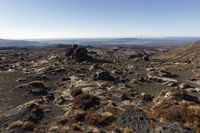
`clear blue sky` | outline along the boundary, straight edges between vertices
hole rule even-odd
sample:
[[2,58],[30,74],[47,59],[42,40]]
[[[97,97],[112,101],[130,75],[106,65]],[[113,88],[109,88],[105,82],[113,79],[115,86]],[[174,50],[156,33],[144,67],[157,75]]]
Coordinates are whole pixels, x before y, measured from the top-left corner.
[[170,36],[198,36],[200,33],[200,0],[0,0],[0,38],[68,38],[91,37],[131,37],[140,36],[147,37]]

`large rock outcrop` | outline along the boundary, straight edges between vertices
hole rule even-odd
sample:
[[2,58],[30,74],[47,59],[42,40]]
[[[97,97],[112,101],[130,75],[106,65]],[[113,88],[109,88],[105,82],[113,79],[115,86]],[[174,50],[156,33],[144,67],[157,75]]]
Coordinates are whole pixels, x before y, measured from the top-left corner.
[[68,57],[73,57],[71,58],[77,60],[75,61],[80,61],[81,62],[82,61],[89,60],[88,50],[86,48],[78,47],[77,45],[73,45],[72,48],[68,49],[66,53],[67,58]]

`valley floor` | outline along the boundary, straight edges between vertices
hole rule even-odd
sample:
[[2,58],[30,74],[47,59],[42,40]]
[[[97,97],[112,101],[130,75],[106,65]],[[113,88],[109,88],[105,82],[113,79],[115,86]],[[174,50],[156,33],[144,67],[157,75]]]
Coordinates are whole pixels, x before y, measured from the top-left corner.
[[200,70],[198,67],[198,63],[186,62],[173,57],[167,58],[167,52],[161,51],[151,48],[143,49],[117,48],[94,48],[90,47],[84,48],[80,47],[66,48],[56,48],[44,48],[32,50],[1,50],[0,55],[0,128],[1,133],[18,132],[27,132],[44,133],[48,132],[65,133],[75,132],[98,133],[108,132],[113,133],[129,133],[133,132],[142,133],[175,133],[173,132],[187,133],[200,132]]

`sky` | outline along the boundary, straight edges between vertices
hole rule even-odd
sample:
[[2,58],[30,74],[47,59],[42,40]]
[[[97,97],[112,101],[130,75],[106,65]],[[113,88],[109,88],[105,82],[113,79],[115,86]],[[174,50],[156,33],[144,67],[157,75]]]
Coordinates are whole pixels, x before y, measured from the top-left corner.
[[17,39],[52,38],[87,38],[132,37],[154,37],[177,36],[200,36],[200,0],[0,0],[0,38],[13,39]]

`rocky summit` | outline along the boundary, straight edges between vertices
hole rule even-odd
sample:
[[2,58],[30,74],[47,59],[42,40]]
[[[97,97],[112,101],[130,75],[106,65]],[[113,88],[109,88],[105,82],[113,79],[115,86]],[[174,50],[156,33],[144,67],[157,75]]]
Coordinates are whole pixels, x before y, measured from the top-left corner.
[[19,48],[5,49],[0,49],[0,132],[5,133],[103,133],[200,133],[200,63],[199,65],[200,42],[196,42],[180,48],[162,50],[157,48],[151,47],[139,48],[141,47],[117,47],[115,46],[103,47],[80,46],[76,45],[59,47],[57,46],[26,49]]

